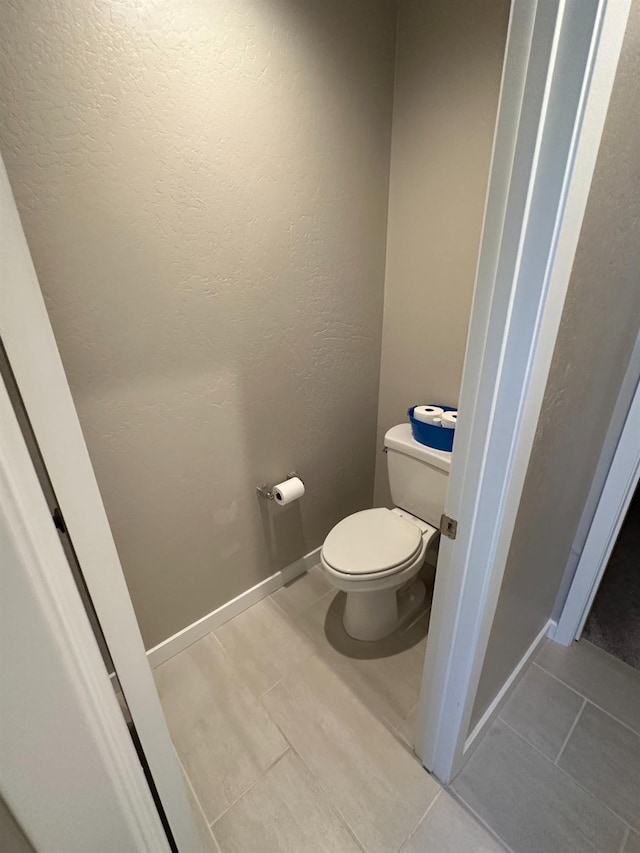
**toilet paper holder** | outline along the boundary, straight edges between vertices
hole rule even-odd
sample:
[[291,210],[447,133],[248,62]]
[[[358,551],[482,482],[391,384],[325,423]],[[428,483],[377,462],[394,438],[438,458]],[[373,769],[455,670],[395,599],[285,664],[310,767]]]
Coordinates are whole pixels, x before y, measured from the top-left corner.
[[[256,487],[257,496],[272,501],[276,499],[273,493],[273,486],[269,486],[267,483]],[[302,479],[299,473],[293,471],[288,473],[285,479],[288,480],[298,477],[301,481]]]

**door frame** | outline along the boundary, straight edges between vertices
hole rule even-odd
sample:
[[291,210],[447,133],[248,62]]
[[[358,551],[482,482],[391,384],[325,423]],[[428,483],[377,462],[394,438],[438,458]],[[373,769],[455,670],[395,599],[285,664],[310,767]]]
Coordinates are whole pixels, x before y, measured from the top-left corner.
[[[640,381],[637,359],[631,361],[636,383],[632,401],[619,401],[628,410],[583,548],[581,552],[563,609],[553,636],[554,641],[566,646],[579,639],[581,635],[633,496],[640,480]],[[637,357],[640,348],[637,344],[634,353]]]
[[169,844],[142,768],[69,567],[3,381],[0,378],[0,536],[3,556],[1,609],[7,608],[0,623],[3,650],[0,659],[3,682],[0,739],[3,745],[0,772],[0,794],[33,847],[42,853],[64,850],[105,850],[115,843],[123,853],[169,853]]
[[[0,161],[0,335],[76,554],[143,751],[178,850],[197,850],[197,834],[181,768],[170,737],[112,535],[30,254],[4,164]],[[105,668],[101,658],[93,664],[104,674]]]
[[[513,0],[489,184],[459,408],[463,416],[459,418],[445,513],[459,522],[456,540],[441,540],[414,746],[424,765],[444,783],[450,782],[469,756],[485,726],[469,731],[472,711],[497,604],[560,321],[628,17],[631,0]],[[506,693],[524,663],[503,685]]]

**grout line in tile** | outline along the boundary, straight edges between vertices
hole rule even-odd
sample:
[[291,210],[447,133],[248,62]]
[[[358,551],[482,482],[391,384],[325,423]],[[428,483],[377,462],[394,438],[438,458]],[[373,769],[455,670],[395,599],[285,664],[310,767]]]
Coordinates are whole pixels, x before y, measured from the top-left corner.
[[215,629],[205,636],[212,637],[213,639],[222,650],[224,654],[228,659],[235,669],[236,667],[224,646],[218,637],[216,633],[217,629]]
[[[415,756],[412,743],[401,733],[400,726],[407,722],[412,713],[416,710],[419,704],[419,698],[402,717],[401,722],[397,725],[389,721],[383,720],[383,722],[390,732],[401,740],[405,744],[409,746],[411,751]],[[407,684],[409,683],[403,679],[404,683]]]
[[[319,600],[330,593],[335,593],[336,589],[330,589],[319,595],[309,604],[297,609],[293,613],[286,611],[284,607],[279,603],[275,597],[276,593],[288,585],[284,584],[268,596],[278,607],[279,609],[287,614],[289,618],[295,621],[299,615],[311,607],[317,604]],[[317,566],[314,566],[304,572],[293,580],[292,583],[310,573]]]
[[543,667],[535,660],[531,661],[531,666],[538,668],[542,672],[547,675],[551,677],[556,681],[563,685],[567,689],[578,696],[584,699],[588,698],[574,687],[573,687],[565,682],[555,674],[547,670]]
[[[329,792],[325,789],[320,780],[304,760],[300,754],[295,748],[279,725],[269,716],[269,717],[287,743],[290,751],[295,754],[312,777],[334,810],[362,850],[366,853],[366,849],[364,844],[351,827],[339,808],[334,802]],[[394,727],[390,724],[382,720],[364,705],[372,716],[395,738]],[[422,765],[415,753],[410,754],[420,765],[427,775],[431,775]],[[408,839],[418,826],[418,822],[409,835],[403,841],[401,846],[405,844]],[[439,787],[438,795],[443,788],[435,777],[432,777]],[[404,745],[399,743],[400,748],[405,749]],[[266,691],[263,697],[267,695],[270,691]],[[270,690],[274,689],[278,685],[274,685]],[[434,799],[429,808],[433,805]],[[269,713],[265,707],[265,712]]]
[[565,738],[557,755],[553,761],[554,765],[557,766],[572,735],[578,723],[587,704],[587,699],[585,698]]
[[406,749],[415,757],[412,745],[409,741],[401,732],[399,727],[389,723],[388,728],[391,734],[400,742],[402,746]]
[[318,602],[330,596],[335,596],[339,590],[332,588],[320,596],[312,603],[303,608],[297,613],[295,618],[297,619],[313,607],[317,606]]
[[419,819],[409,833],[404,839],[398,849],[397,853],[402,853],[403,849],[413,836],[433,808],[443,792],[443,788],[440,785],[439,788],[423,815]]
[[266,697],[269,692],[277,687],[281,682],[277,684],[273,685],[269,690],[264,693],[259,701],[259,703],[267,715],[269,719],[281,735],[287,744],[288,750],[298,757],[303,764],[323,791],[325,792],[316,776],[307,765],[302,758],[279,724],[275,721],[262,701],[263,698]]
[[[410,742],[403,737],[399,730],[399,726],[395,725],[385,714],[370,707],[360,694],[352,689],[351,685],[345,679],[345,673],[336,667],[334,659],[327,659],[323,646],[311,634],[306,632],[302,625],[302,630],[314,649],[313,654],[323,661],[334,674],[350,691],[360,704],[397,740],[401,742],[401,746],[408,751],[412,758],[419,761]],[[406,714],[401,717],[403,723],[419,704],[419,689],[418,698]],[[344,663],[348,668],[352,660],[338,652],[339,656],[344,657]],[[413,685],[408,679],[402,678],[403,684],[413,690]],[[337,590],[331,590],[320,598],[326,595],[335,595]],[[259,698],[262,699],[272,688],[278,685],[274,685]],[[319,603],[317,599],[315,604]],[[285,675],[281,681],[287,676]]]
[[273,593],[267,598],[272,601],[274,605],[278,608],[278,610],[287,615],[294,621],[298,614],[298,612],[292,615],[291,613],[287,613],[283,607],[279,603],[276,598],[274,598],[275,593]]
[[414,749],[412,742],[405,738],[398,727],[395,726],[391,723],[384,720],[380,720],[383,724],[400,745],[409,755],[412,759],[418,763],[421,768],[431,775],[426,769]]
[[[278,723],[274,720],[266,707],[261,703],[260,704],[263,709],[272,723],[285,741],[288,747],[287,751],[291,751],[297,754],[295,750],[291,741],[289,740],[284,731]],[[262,695],[266,696],[269,691]],[[274,685],[273,689],[279,685]]]
[[[280,612],[285,614],[287,618],[293,625],[304,633],[311,641],[311,639],[298,622],[301,616],[308,610],[316,605],[320,599],[329,594],[330,593],[324,593],[324,594],[305,607],[292,613],[286,610],[275,598],[271,599]],[[331,591],[335,593],[335,590]]]
[[232,667],[236,676],[244,686],[268,715],[268,713],[262,704],[262,698],[280,683],[286,677],[286,673],[281,675],[279,679],[266,690],[258,695],[242,674],[231,656],[220,639],[212,632],[215,640],[222,650],[225,656]]
[[[282,683],[283,679],[281,679],[266,690],[258,697],[258,701],[260,705],[267,714],[269,713],[263,703],[264,698],[273,690],[277,687]],[[271,718],[269,714],[270,720]]]
[[538,748],[527,740],[523,735],[502,719],[502,724],[512,731],[516,736],[548,762],[553,765],[556,770],[575,784],[590,797],[597,802],[618,820],[622,824],[627,828],[630,826],[626,819],[613,810],[610,806],[597,797],[594,793],[590,791],[569,773],[553,761]]
[[504,847],[507,853],[515,853],[512,849],[471,805],[465,801],[461,794],[451,787],[449,785],[446,789],[449,794],[468,812],[480,823],[497,842]]
[[331,808],[335,813],[341,823],[342,823],[364,853],[367,853],[364,843],[361,841],[329,794],[325,789],[320,780],[308,765],[298,751],[291,745],[290,750],[298,759],[314,781],[329,804]]
[[556,681],[560,683],[565,687],[571,690],[582,698],[584,699],[588,698],[585,695],[575,688],[568,684],[561,678],[555,673],[549,670],[544,667],[536,660],[532,661],[532,665],[536,666],[543,672],[551,677]]
[[[505,726],[523,742],[541,756],[548,762],[556,766],[553,759],[550,758],[536,746],[527,740],[528,739],[507,722],[503,720],[499,721]],[[569,775],[559,767],[556,768],[566,776]]]
[[[305,637],[311,645],[312,651],[310,656],[315,655],[325,660],[322,647],[310,633],[305,630],[301,615],[315,606],[322,599],[329,596],[335,596],[337,590],[331,589],[318,597],[294,616],[280,606],[276,600],[272,599],[278,609]],[[268,712],[262,700],[290,674],[284,672],[279,679],[262,693],[258,695],[239,671],[224,644],[214,631],[212,633],[216,642],[234,668],[239,679],[258,701],[263,709]],[[403,737],[398,727],[384,716],[369,708],[358,694],[354,694],[367,709],[390,733],[395,739],[399,741],[402,748],[407,750],[412,758],[419,761],[413,750],[411,743]],[[343,681],[342,675],[336,670],[331,662],[327,661],[329,668]],[[418,700],[402,718],[403,723],[417,706]],[[413,686],[407,679],[403,679],[405,685],[413,689]],[[283,737],[291,745],[286,737],[285,733],[280,730]],[[413,621],[419,621],[423,614],[421,614]],[[273,594],[267,598],[272,598]]]
[[627,841],[629,838],[631,830],[629,826],[628,825],[626,831],[623,836],[621,844],[619,849],[619,853],[624,853],[624,851]]
[[640,737],[640,727],[635,729],[627,723],[621,720],[612,713],[575,688],[568,684],[556,674],[546,669],[536,662],[533,663],[544,672],[588,702],[602,712],[636,735]]
[[211,829],[215,833],[214,827],[216,823],[220,821],[242,798],[284,758],[291,750],[289,742],[287,740],[287,748],[264,770],[252,782],[234,801],[209,824]]
[[267,716],[269,720],[281,735],[286,745],[286,747],[281,754],[277,756],[271,764],[261,772],[247,788],[219,815],[215,819],[209,823],[212,833],[214,824],[223,816],[264,776],[292,749],[291,744],[282,730],[275,722],[264,705],[261,700],[269,691],[278,685],[280,681],[275,684],[261,695],[261,697],[256,697],[254,692],[238,670],[234,662],[222,643],[215,634],[215,632],[211,632],[211,635],[220,648],[234,670],[237,677],[255,699],[257,703]]
[[256,698],[258,702],[262,705],[262,699],[272,690],[276,687],[281,684],[285,676],[286,675],[282,675],[277,681],[264,691],[259,694],[253,694]]
[[631,726],[618,718],[610,712],[587,697],[586,696],[586,701],[594,707],[613,720],[621,726],[626,729],[637,737],[640,737],[640,729],[635,729]]
[[[287,584],[284,584],[268,596],[265,600],[269,600],[276,605],[279,610],[287,615],[289,619],[294,620],[298,612],[297,610],[293,613],[285,609],[278,601],[276,597],[277,593],[286,588]],[[305,572],[301,575],[297,576],[294,580],[304,577]]]
[[405,722],[409,717],[417,708],[420,700],[418,699],[408,712],[404,717]]
[[174,751],[187,785],[205,823],[214,842],[216,849],[221,850],[213,832],[212,826],[208,819],[206,814],[191,780],[177,751],[174,746]]
[[[256,784],[281,760],[290,752],[296,755],[305,767],[321,790],[340,820],[345,826],[358,845],[366,853],[364,846],[322,785],[319,780],[296,751],[284,732],[272,718],[262,700],[276,687],[282,682],[284,676],[260,695],[256,697],[260,705],[267,714],[272,723],[279,731],[287,745],[287,749],[282,753],[210,824],[210,829],[216,839],[214,829],[216,823]],[[269,596],[277,607],[287,618],[293,622],[297,621],[301,615],[318,604],[320,600],[330,596],[335,596],[336,590],[330,589],[298,612],[294,616],[283,608],[276,600]],[[416,761],[420,761],[404,740],[395,726],[387,720],[370,711],[395,738],[400,741],[399,746],[404,749],[408,747],[411,755]],[[415,831],[428,812],[432,808],[442,789],[441,786],[425,813],[402,842],[401,847],[405,844]],[[232,659],[216,632],[212,630],[214,640],[232,665],[236,668]],[[321,655],[321,650],[313,638],[309,637],[314,649],[314,654]],[[238,677],[251,693],[256,695],[239,672],[236,673]],[[417,705],[417,701],[403,718],[405,721]],[[301,628],[308,637],[307,632]]]

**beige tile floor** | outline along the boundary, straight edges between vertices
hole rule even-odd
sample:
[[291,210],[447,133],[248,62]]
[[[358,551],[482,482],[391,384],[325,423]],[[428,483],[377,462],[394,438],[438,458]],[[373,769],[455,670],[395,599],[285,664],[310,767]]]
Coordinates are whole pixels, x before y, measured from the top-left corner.
[[505,848],[423,769],[409,748],[413,712],[418,698],[428,621],[427,613],[391,641],[364,645],[349,638],[342,628],[343,595],[332,590],[317,567],[155,669],[156,680],[172,737],[185,772],[203,849],[207,853],[313,853],[317,851],[383,853],[498,853]]
[[445,791],[421,766],[409,748],[429,622],[427,612],[392,640],[366,645],[350,639],[342,627],[344,596],[331,589],[317,567],[240,615],[156,669],[156,680],[172,737],[186,776],[204,853],[351,853],[499,853],[640,853],[640,673],[585,641],[566,649],[547,642],[451,789]]
[[453,785],[454,793],[516,853],[631,853],[640,849],[640,673],[584,640],[566,649],[547,641],[490,730]]

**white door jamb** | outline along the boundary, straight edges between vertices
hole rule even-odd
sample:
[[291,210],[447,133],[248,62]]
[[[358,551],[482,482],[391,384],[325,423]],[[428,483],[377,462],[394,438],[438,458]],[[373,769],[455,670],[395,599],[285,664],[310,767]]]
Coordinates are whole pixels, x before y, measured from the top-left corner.
[[495,611],[581,226],[629,12],[630,0],[543,0],[514,0],[510,25],[471,322],[462,385],[459,421],[445,512],[459,521],[456,541],[442,538],[418,715],[415,748],[424,765],[446,784],[455,776],[466,759],[465,748],[471,715]]
[[76,553],[121,686],[160,799],[178,848],[185,851],[197,849],[197,836],[180,766],[171,741],[141,637],[140,632],[89,456],[4,165],[0,158],[0,334]]
[[38,853],[62,851],[118,849],[122,853],[169,853],[169,845],[141,765],[117,701],[11,405],[4,383],[0,380],[0,539],[3,562],[0,672],[2,676],[0,794]]

